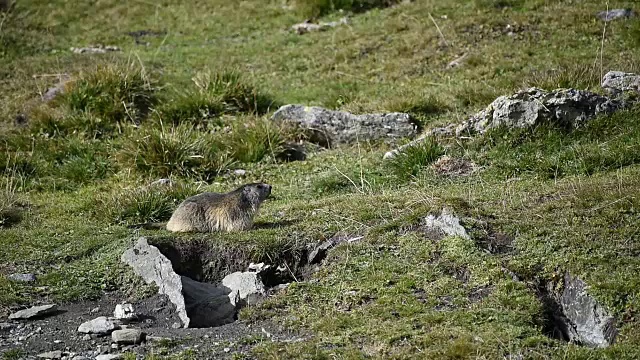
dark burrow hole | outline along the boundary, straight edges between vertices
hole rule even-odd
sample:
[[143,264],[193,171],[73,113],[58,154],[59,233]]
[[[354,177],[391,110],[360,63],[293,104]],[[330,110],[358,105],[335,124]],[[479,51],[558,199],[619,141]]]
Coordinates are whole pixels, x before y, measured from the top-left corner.
[[543,305],[544,312],[543,333],[550,338],[567,342],[571,341],[570,332],[570,322],[564,314],[560,305],[549,290],[548,282],[538,279],[535,282],[536,293]]

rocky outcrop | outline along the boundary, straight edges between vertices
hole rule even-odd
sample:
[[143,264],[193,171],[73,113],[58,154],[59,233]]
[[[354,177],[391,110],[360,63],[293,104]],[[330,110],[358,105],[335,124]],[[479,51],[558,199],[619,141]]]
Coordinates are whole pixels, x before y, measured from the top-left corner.
[[547,122],[569,127],[575,127],[600,114],[610,114],[624,106],[621,102],[585,90],[567,89],[560,89],[551,92],[536,88],[530,88],[509,96],[500,96],[495,100],[484,110],[474,115],[467,121],[457,127],[455,132],[458,136],[466,134],[483,133],[490,129],[497,128],[503,126],[509,128],[525,128],[534,125]]
[[330,110],[319,107],[310,107],[299,105],[285,105],[275,112],[272,119],[279,122],[293,123],[307,133],[310,141],[325,147],[331,147],[338,144],[346,144],[369,140],[394,140],[414,137],[417,133],[417,127],[409,115],[405,113],[387,113],[355,115],[347,112]]
[[328,22],[321,22],[316,24],[307,19],[305,22],[293,25],[290,29],[300,35],[309,32],[320,31],[324,31],[344,24],[348,24],[349,22],[348,18],[344,17],[338,21]]
[[640,93],[640,75],[629,73],[617,71],[609,71],[603,78],[601,85],[604,89],[608,91],[611,95],[616,96],[620,95],[621,93],[628,92]]
[[127,250],[122,256],[121,260],[131,266],[136,274],[140,276],[148,283],[155,283],[158,287],[159,294],[165,294],[174,305],[184,327],[208,327],[221,325],[235,321],[236,309],[235,304],[231,303],[229,296],[231,290],[210,284],[198,282],[187,277],[178,275],[174,270],[171,261],[159,251],[157,247],[148,244],[147,240],[142,236],[132,249]]

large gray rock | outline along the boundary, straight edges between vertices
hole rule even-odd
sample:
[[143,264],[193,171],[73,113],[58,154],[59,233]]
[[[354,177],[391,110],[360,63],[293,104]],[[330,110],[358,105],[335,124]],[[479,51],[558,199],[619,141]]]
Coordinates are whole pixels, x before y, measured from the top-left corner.
[[601,86],[611,94],[615,96],[621,93],[630,91],[640,93],[640,75],[618,71],[610,71],[603,77]]
[[17,312],[10,315],[8,319],[15,320],[23,320],[35,318],[50,315],[57,312],[57,306],[52,304],[48,305],[35,306],[28,309],[21,310]]
[[226,276],[222,281],[222,285],[231,290],[230,299],[233,305],[237,306],[241,306],[246,303],[251,305],[266,295],[266,289],[258,273],[254,272],[236,272]]
[[600,114],[609,114],[624,107],[623,103],[585,90],[567,89],[558,89],[551,92],[536,88],[530,88],[509,96],[500,96],[495,100],[484,110],[476,114],[456,128],[456,135],[482,133],[490,129],[504,126],[508,128],[524,128],[544,122],[554,123],[563,126],[574,127]]
[[416,135],[418,129],[408,113],[388,113],[355,115],[347,112],[330,110],[319,107],[310,107],[299,105],[285,105],[276,111],[272,117],[274,121],[294,123],[307,132],[312,142],[328,147],[338,144],[347,144],[365,140],[372,140],[410,138]]
[[566,272],[564,280],[564,288],[562,293],[559,297],[559,302],[562,308],[562,312],[569,322],[567,325],[569,339],[591,347],[606,347],[614,343],[617,334],[617,330],[615,326],[615,320],[593,297],[588,294],[586,285],[581,279],[572,276]]
[[171,261],[159,251],[157,247],[148,244],[146,238],[141,237],[134,247],[123,253],[121,260],[131,266],[136,274],[140,276],[148,283],[154,283],[158,286],[160,294],[165,294],[174,305],[184,327],[206,327],[217,326],[235,321],[236,310],[235,304],[231,302],[229,295],[231,290],[205,283],[201,283],[175,273]]
[[106,317],[102,316],[83,323],[78,327],[78,332],[88,334],[96,334],[103,335],[108,334],[114,330],[120,327],[112,321]]

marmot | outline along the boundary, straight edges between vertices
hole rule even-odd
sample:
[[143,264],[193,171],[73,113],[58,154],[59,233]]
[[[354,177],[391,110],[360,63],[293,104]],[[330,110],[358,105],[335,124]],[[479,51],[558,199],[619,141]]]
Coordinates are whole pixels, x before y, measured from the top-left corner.
[[242,186],[228,193],[219,193],[207,192],[187,198],[176,208],[166,226],[167,231],[178,232],[203,232],[226,231],[240,231],[250,229],[253,224],[253,218],[262,203],[271,193],[271,185],[264,183],[251,183]]

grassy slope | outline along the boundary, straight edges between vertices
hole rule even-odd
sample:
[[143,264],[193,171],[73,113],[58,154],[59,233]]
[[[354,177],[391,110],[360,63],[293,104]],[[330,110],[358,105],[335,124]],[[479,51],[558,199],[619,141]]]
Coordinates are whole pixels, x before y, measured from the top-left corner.
[[[260,222],[290,221],[277,229],[262,229],[240,236],[207,236],[211,241],[247,245],[255,259],[277,252],[273,244],[292,246],[307,241],[318,241],[338,231],[368,235],[362,243],[339,247],[314,282],[292,286],[286,294],[245,315],[254,318],[274,316],[278,321],[312,330],[317,335],[309,344],[261,344],[259,354],[269,358],[360,358],[366,354],[376,357],[500,358],[521,354],[528,358],[632,358],[639,355],[638,291],[639,245],[636,227],[639,200],[637,110],[599,121],[584,131],[568,135],[559,130],[544,129],[453,146],[447,151],[466,156],[485,166],[485,172],[467,179],[441,179],[425,170],[409,183],[381,163],[384,145],[319,152],[304,163],[278,164],[268,161],[244,165],[251,179],[221,178],[205,189],[225,190],[247,180],[262,179],[274,184],[276,198],[265,207]],[[9,131],[14,112],[53,82],[51,78],[31,76],[93,68],[95,64],[129,59],[160,75],[167,95],[188,85],[197,71],[236,68],[280,103],[306,103],[357,111],[411,111],[427,123],[438,124],[459,120],[494,99],[524,85],[597,87],[601,69],[637,70],[638,20],[609,23],[603,54],[599,53],[603,26],[592,14],[603,9],[601,1],[582,2],[529,0],[419,1],[386,9],[375,9],[353,17],[351,25],[300,37],[285,30],[304,17],[282,7],[281,1],[212,2],[197,4],[102,1],[96,4],[59,1],[43,2],[21,0],[2,27],[0,82],[1,130]],[[31,204],[23,222],[1,231],[0,245],[11,250],[0,253],[0,273],[34,272],[40,276],[37,287],[14,284],[0,275],[0,309],[44,297],[59,301],[91,297],[106,289],[131,288],[131,275],[116,261],[133,233],[117,223],[112,200],[154,179],[154,175],[132,171],[109,155],[124,148],[119,137],[95,140],[71,137],[45,142],[36,136],[36,156],[47,170],[47,180],[18,178],[18,200]],[[500,271],[504,265],[530,279],[538,275],[550,281],[567,269],[581,276],[621,321],[619,344],[607,350],[590,350],[550,340],[543,335],[543,308],[533,292]],[[516,238],[514,252],[495,255],[485,254],[472,242],[448,238],[436,244],[405,228],[446,202]],[[72,139],[80,149],[96,149],[97,157],[110,164],[105,172],[86,169],[92,159],[77,162],[89,180],[76,176],[68,158],[55,167],[43,152],[69,151]],[[71,55],[66,49],[100,42],[123,47],[123,54]],[[150,46],[137,45],[125,32],[143,30],[167,31],[165,35],[144,38]],[[445,64],[468,51],[468,61],[460,68],[445,71]],[[185,192],[154,200],[168,207]],[[193,178],[185,177],[186,193],[196,191]],[[614,1],[611,8],[631,6],[630,2]],[[507,23],[517,30],[514,37],[505,33]],[[438,32],[428,14],[432,15],[443,34]],[[31,144],[28,133],[17,136]],[[11,177],[3,176],[3,188]]]

